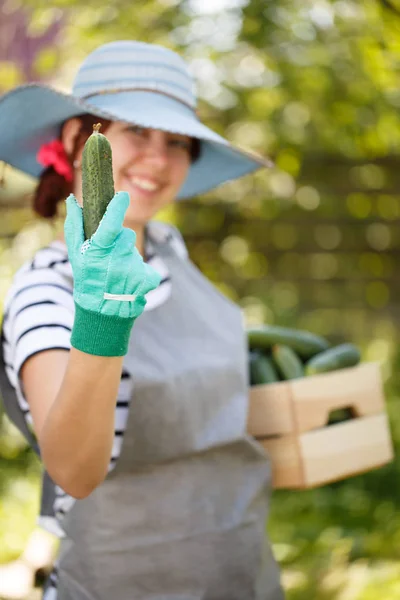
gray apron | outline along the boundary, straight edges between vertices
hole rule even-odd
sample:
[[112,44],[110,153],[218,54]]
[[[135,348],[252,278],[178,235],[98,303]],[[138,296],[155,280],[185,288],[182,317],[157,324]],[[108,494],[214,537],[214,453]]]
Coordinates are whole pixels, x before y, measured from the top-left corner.
[[250,600],[282,600],[284,596],[279,581],[279,572],[265,531],[271,476],[269,462],[263,450],[246,432],[248,402],[247,345],[239,308],[220,294],[189,261],[179,258],[170,244],[153,242],[167,264],[173,282],[171,295],[165,303],[143,314],[134,325],[124,367],[133,377],[133,392],[120,455],[115,468],[90,496],[75,503],[63,522],[66,538],[62,540],[58,565],[58,600]]

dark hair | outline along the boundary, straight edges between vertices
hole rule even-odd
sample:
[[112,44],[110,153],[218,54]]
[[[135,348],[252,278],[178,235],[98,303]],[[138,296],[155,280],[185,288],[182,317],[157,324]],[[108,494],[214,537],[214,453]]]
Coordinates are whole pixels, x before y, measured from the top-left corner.
[[[33,200],[33,207],[35,212],[39,215],[46,218],[50,218],[57,215],[57,205],[60,201],[65,199],[73,190],[73,182],[69,182],[50,165],[42,172]],[[78,117],[81,122],[81,126],[74,143],[74,147],[72,152],[68,157],[71,167],[79,151],[84,145],[86,141],[93,131],[93,125],[100,122],[102,126],[101,131],[104,133],[112,122],[87,113]],[[58,139],[61,139],[62,132],[65,122],[60,127]]]
[[[33,199],[33,207],[35,212],[39,215],[45,218],[51,218],[57,215],[57,207],[58,203],[68,197],[73,190],[73,182],[69,182],[51,166],[49,166],[41,174]],[[71,167],[79,151],[84,145],[86,141],[93,131],[93,125],[100,122],[102,126],[101,130],[104,134],[112,121],[88,114],[78,115],[81,122],[81,127],[75,141],[73,151],[68,157]],[[200,157],[201,151],[201,141],[193,137],[190,154],[192,164]],[[61,139],[62,131],[64,126],[64,122],[60,128],[58,139]]]
[[200,157],[201,153],[201,142],[200,140],[196,138],[192,138],[192,144],[190,154],[191,156],[191,160],[192,164],[197,161]]

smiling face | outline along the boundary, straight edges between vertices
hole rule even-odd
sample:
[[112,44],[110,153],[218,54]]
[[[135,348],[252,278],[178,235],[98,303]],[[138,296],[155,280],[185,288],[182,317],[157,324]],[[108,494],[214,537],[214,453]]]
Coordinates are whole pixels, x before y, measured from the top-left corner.
[[[200,149],[197,141],[183,135],[145,128],[123,122],[109,122],[103,120],[105,134],[111,144],[114,182],[115,191],[125,191],[129,193],[131,201],[124,220],[124,226],[133,229],[136,233],[136,245],[142,254],[144,249],[144,229],[146,224],[162,209],[173,202],[186,178],[192,161],[192,145],[196,158]],[[82,206],[82,194],[81,161],[84,144],[98,119],[85,115],[83,120],[77,117],[67,120],[62,127],[61,138],[64,148],[74,165],[74,179],[71,191]],[[63,231],[58,238],[63,241]]]
[[187,136],[117,122],[111,124],[108,128],[106,134],[111,146],[113,154],[113,170],[115,191],[127,191],[132,199],[127,212],[125,221],[127,226],[143,226],[156,215],[158,211],[174,201],[187,175],[191,162],[190,157],[191,139]]
[[191,139],[187,136],[156,130],[142,128],[138,126],[115,121],[108,128],[106,134],[112,148],[114,183],[116,191],[126,191],[130,194],[131,202],[126,217],[126,225],[134,227],[135,224],[144,226],[146,222],[155,216],[158,211],[174,201],[180,189],[186,178],[191,162],[190,152],[191,146]]
[[[122,122],[111,122],[104,133],[111,145],[112,151],[113,174],[115,191],[125,191],[129,193],[131,201],[125,218],[124,225],[139,231],[162,209],[174,201],[187,176],[191,162],[191,151],[192,141],[190,137],[178,134],[140,127]],[[81,201],[81,170],[76,170],[74,174],[74,194]],[[79,128],[79,120],[72,119],[70,127],[70,131],[66,133],[66,138],[73,138],[74,127]],[[83,146],[78,152],[76,159],[81,160]]]

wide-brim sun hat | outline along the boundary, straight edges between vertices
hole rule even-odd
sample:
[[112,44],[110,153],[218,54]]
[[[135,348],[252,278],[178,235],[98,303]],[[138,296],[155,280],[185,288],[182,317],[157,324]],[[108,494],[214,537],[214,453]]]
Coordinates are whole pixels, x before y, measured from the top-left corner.
[[181,134],[201,140],[201,156],[191,165],[186,180],[179,192],[178,199],[189,198],[208,191],[225,182],[239,178],[260,168],[273,166],[269,159],[236,147],[201,123],[196,112],[197,103],[195,91],[195,83],[184,60],[173,51],[157,45],[134,41],[116,41],[101,46],[88,55],[77,72],[71,94],[64,93],[45,84],[33,83],[19,86],[0,97],[0,160],[34,177],[39,177],[45,167],[36,160],[40,147],[58,137],[61,124],[68,119],[87,113],[107,119],[135,124],[143,127]]

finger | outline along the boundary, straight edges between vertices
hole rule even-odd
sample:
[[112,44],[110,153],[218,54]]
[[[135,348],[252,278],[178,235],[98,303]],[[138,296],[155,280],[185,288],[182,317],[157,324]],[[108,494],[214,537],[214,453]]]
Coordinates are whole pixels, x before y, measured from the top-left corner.
[[64,233],[67,246],[69,250],[75,254],[80,251],[81,246],[84,241],[83,212],[74,195],[70,194],[66,200],[66,217],[64,225]]
[[144,263],[145,272],[143,278],[143,282],[140,288],[140,294],[146,295],[150,291],[158,287],[160,283],[162,278],[160,274],[152,267],[146,263]]
[[[110,255],[110,266],[108,273],[112,280],[112,289],[118,291],[112,292],[120,294],[125,293],[123,287],[127,278],[132,279],[132,272],[135,272],[137,264],[137,255],[142,260],[135,247],[136,233],[131,229],[123,227],[121,232],[117,237],[115,245]],[[110,252],[108,249],[100,248],[97,250],[103,255]]]
[[117,237],[121,232],[123,225],[124,218],[130,202],[129,194],[126,192],[117,192],[109,204],[105,213],[96,231],[92,237],[92,242],[103,248],[111,246],[115,241]]
[[124,253],[131,253],[135,247],[136,239],[136,235],[135,231],[129,228],[123,227],[121,232],[118,238],[118,246],[122,249]]

